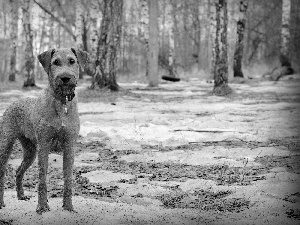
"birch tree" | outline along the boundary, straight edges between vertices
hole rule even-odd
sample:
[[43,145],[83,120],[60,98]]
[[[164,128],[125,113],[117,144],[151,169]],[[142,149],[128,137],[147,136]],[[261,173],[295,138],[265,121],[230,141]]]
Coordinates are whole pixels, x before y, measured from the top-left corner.
[[210,0],[204,0],[200,5],[199,14],[200,12],[200,23],[202,23],[201,29],[200,40],[200,46],[198,54],[199,60],[198,64],[198,68],[199,70],[203,69],[204,71],[209,73],[211,66],[211,52],[210,47],[211,49],[211,43],[210,32],[211,34],[210,17],[211,5]]
[[89,38],[90,46],[90,68],[92,75],[92,80],[91,89],[93,89],[95,88],[95,84],[96,66],[97,50],[98,44],[98,38],[99,40],[98,34],[97,17],[99,17],[100,16],[102,20],[102,15],[100,11],[97,6],[97,2],[95,1],[91,1],[90,4],[90,30],[91,28],[90,35],[90,40]]
[[75,29],[76,27],[75,31],[76,43],[76,47],[82,50],[83,50],[83,40],[82,36],[83,30],[83,6],[81,2],[81,0],[76,0],[76,10],[75,15],[76,13]]
[[285,66],[289,67],[291,66],[290,51],[290,27],[291,7],[291,0],[282,0],[282,19],[281,38],[281,51],[280,58],[281,66]]
[[148,72],[148,78],[149,86],[152,87],[157,87],[159,82],[158,75],[158,56],[159,52],[158,33],[158,4],[157,0],[150,0],[149,5],[149,50],[148,59],[149,63]]
[[228,67],[227,44],[227,26],[228,22],[227,7],[227,0],[217,0],[215,5],[216,9],[216,31],[214,51],[213,54],[215,58],[214,69],[214,85],[213,94],[219,96],[224,96],[232,93],[232,89],[228,85]]
[[[75,28],[76,46],[79,49],[84,50],[83,47],[83,31],[84,27],[83,18],[83,6],[81,0],[76,0],[76,10],[75,14],[76,14]],[[82,79],[83,73],[84,68],[81,68],[80,66],[79,73],[79,79]]]
[[56,46],[55,47],[54,34],[54,21],[52,19],[48,19],[48,23],[47,25],[48,31],[49,43],[49,47],[51,48],[55,48]]
[[117,52],[119,48],[122,34],[122,28],[123,6],[123,0],[103,0],[103,18],[101,24],[100,32],[97,49],[96,66],[94,77],[94,85],[96,82],[100,89],[107,88],[113,91],[118,91],[119,87],[116,81],[117,56]]
[[216,64],[216,42],[217,21],[216,18],[216,1],[219,1],[217,0],[208,0],[208,4],[209,4],[208,8],[209,12],[209,18],[210,22],[209,29],[210,34],[209,38],[211,50],[211,54],[210,73],[214,76],[215,76]]
[[32,1],[30,0],[22,0],[23,22],[23,26],[25,38],[25,53],[24,51],[25,57],[25,78],[24,82],[23,87],[29,87],[36,86],[35,83],[34,65],[33,46],[33,36],[31,28],[31,17]]
[[174,20],[172,15],[173,9],[173,7],[171,3],[170,5],[167,9],[167,23],[166,29],[167,29],[168,47],[168,68],[169,76],[174,77],[176,76],[177,72],[176,73],[175,58],[175,43],[174,36],[175,38],[174,31]]
[[9,61],[9,52],[10,54],[9,45],[9,34],[8,29],[9,25],[8,21],[9,13],[7,1],[0,1],[0,8],[2,8],[2,11],[0,11],[0,46],[1,50],[0,65],[0,80],[1,82],[5,81],[7,73],[8,73]]
[[139,0],[139,15],[138,34],[139,38],[144,46],[144,49],[146,49],[146,64],[145,62],[146,70],[146,77],[148,77],[149,65],[149,56],[148,58],[149,50],[149,42],[148,44],[149,38],[149,6],[148,1],[150,0]]
[[179,38],[178,19],[176,15],[177,15],[178,5],[177,0],[170,2],[171,6],[171,10],[172,20],[171,25],[172,29],[169,36],[170,38],[170,42],[169,40],[170,46],[169,59],[170,65],[172,72],[169,73],[169,75],[174,76],[174,78],[177,73],[177,60],[176,60],[179,54]]
[[9,1],[10,7],[10,14],[11,18],[10,23],[10,31],[11,45],[10,62],[9,81],[15,81],[16,77],[16,68],[17,48],[17,44],[18,24],[18,1],[16,0],[11,0]]
[[233,67],[234,77],[244,77],[242,69],[242,62],[244,45],[243,43],[245,30],[246,20],[246,15],[248,4],[248,0],[240,0],[239,9],[239,17],[237,23],[237,38],[235,46],[234,59],[234,65]]

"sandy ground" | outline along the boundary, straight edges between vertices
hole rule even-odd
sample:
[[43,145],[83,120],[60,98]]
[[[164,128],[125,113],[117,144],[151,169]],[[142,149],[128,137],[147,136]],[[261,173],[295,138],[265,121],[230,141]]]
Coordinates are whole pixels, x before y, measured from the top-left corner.
[[[158,88],[152,89],[140,84],[120,84],[124,89],[129,90],[110,99],[98,98],[80,99],[79,108],[81,123],[80,137],[76,146],[74,206],[76,213],[61,210],[62,158],[60,154],[51,154],[49,162],[49,203],[51,211],[40,215],[36,214],[37,196],[35,190],[37,181],[36,162],[26,175],[24,183],[26,193],[33,197],[28,201],[18,201],[14,189],[14,172],[21,161],[21,151],[19,145],[11,158],[5,195],[6,207],[0,210],[0,225],[5,224],[300,224],[300,151],[299,147],[300,105],[300,83],[298,79],[281,81],[244,84],[231,84],[237,95],[230,98],[211,96],[212,84],[192,78],[188,82],[164,83]],[[40,91],[17,91],[13,90],[0,93],[0,116],[11,102],[23,97],[36,97]],[[79,95],[84,92],[86,85],[79,88]]]

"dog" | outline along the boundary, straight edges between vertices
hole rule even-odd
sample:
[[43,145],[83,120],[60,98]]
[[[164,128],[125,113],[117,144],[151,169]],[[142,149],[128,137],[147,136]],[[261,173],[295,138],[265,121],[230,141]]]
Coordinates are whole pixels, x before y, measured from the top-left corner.
[[48,163],[48,156],[50,151],[57,151],[59,147],[63,154],[63,173],[64,181],[63,204],[63,209],[70,211],[74,211],[72,203],[72,173],[74,161],[74,151],[73,146],[76,141],[80,129],[80,125],[77,104],[77,97],[75,90],[79,76],[79,66],[83,67],[88,58],[88,53],[79,49],[73,48],[67,48],[63,49],[51,49],[38,55],[38,59],[41,64],[48,75],[49,85],[42,92],[38,98],[28,98],[22,99],[11,104],[6,110],[3,115],[3,119],[0,124],[0,209],[5,206],[4,201],[4,181],[7,163],[12,151],[15,140],[18,139],[23,148],[23,160],[16,173],[16,186],[17,196],[19,200],[27,200],[30,198],[24,195],[22,182],[25,171],[31,166],[37,155],[38,161],[38,175],[39,179],[38,188],[38,200],[37,213],[41,214],[50,210],[47,200],[47,190],[46,179]]

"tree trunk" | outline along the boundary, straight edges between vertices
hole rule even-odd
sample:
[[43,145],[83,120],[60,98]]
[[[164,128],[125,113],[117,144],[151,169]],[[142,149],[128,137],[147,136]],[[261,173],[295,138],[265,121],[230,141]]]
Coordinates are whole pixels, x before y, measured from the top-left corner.
[[200,31],[201,29],[200,36],[200,46],[198,54],[198,68],[199,72],[201,70],[205,72],[205,76],[202,77],[208,79],[210,78],[211,64],[212,60],[211,59],[211,47],[212,39],[215,40],[211,36],[213,32],[211,32],[211,27],[212,25],[210,20],[211,14],[211,4],[210,0],[204,0],[204,1],[200,3],[200,10],[199,8],[200,14]]
[[93,89],[95,88],[95,78],[97,53],[98,41],[98,36],[97,17],[99,17],[99,15],[102,19],[102,15],[100,11],[97,7],[96,1],[91,1],[90,4],[90,30],[91,28],[90,37],[90,67],[89,69],[91,73],[92,77],[92,83],[90,88]]
[[282,77],[286,75],[293,74],[294,70],[291,66],[291,57],[290,36],[290,32],[291,4],[291,0],[282,0],[282,16],[281,37],[281,42],[280,55],[279,59],[280,59],[281,66],[276,68],[271,72],[270,76],[270,80],[277,81]]
[[[196,57],[198,72],[201,68],[201,61],[200,52],[204,49],[202,45],[201,44],[201,38],[203,34],[202,33],[202,28],[205,23],[204,21],[205,19],[203,16],[202,12],[203,6],[203,2],[199,2],[197,0],[194,4],[194,9],[193,11],[194,15],[193,28],[194,38],[193,36],[194,42],[194,50],[193,55]],[[202,22],[203,20],[203,24]]]
[[204,2],[199,2],[198,11],[198,16],[197,20],[199,32],[198,31],[199,34],[197,38],[198,40],[197,50],[195,54],[197,54],[198,58],[197,59],[197,63],[198,71],[202,70],[203,69],[203,65],[204,57],[207,58],[206,52],[207,53],[206,48],[207,50],[207,45],[204,45],[204,41],[206,41],[206,32],[207,20],[205,12],[206,12],[206,1],[202,1]]
[[16,77],[16,71],[17,73],[16,67],[17,47],[17,43],[18,23],[18,4],[17,0],[9,0],[11,12],[10,28],[11,48],[10,60],[10,64],[9,81],[15,81]]
[[88,27],[89,21],[89,15],[87,15],[88,12],[86,11],[83,17],[83,32],[82,36],[83,46],[83,50],[89,52],[89,46],[88,48],[89,44],[88,35],[89,25]]
[[7,80],[6,79],[6,74],[8,70],[9,65],[9,61],[7,57],[6,57],[3,62],[3,77],[0,79],[3,81]]
[[[76,44],[77,48],[83,50],[83,28],[84,30],[83,23],[83,6],[81,2],[81,0],[76,0],[76,13],[75,30]],[[82,79],[83,77],[84,68],[79,67],[79,79]]]
[[228,33],[227,39],[228,45],[228,82],[232,81],[234,77],[234,54],[236,45],[237,37],[237,26],[239,7],[239,1],[233,0],[228,0],[227,6],[228,10],[228,25],[227,29]]
[[150,0],[149,9],[149,48],[148,61],[149,59],[148,76],[149,86],[152,87],[157,87],[159,82],[158,75],[158,55],[159,51],[158,38],[158,4],[157,0]]
[[54,35],[54,21],[52,19],[48,19],[48,23],[47,25],[49,26],[47,26],[49,29],[49,35],[48,33],[49,41],[49,49],[57,47],[55,46]]
[[57,33],[56,44],[57,48],[60,48],[61,46],[61,26],[59,23],[57,26]]
[[169,74],[174,74],[174,78],[177,74],[177,57],[179,54],[179,42],[178,38],[179,34],[178,25],[178,21],[176,17],[177,9],[178,11],[177,1],[172,1],[171,4],[172,25],[172,30],[170,33],[170,47],[169,60],[172,72],[172,73]]
[[9,14],[9,8],[7,2],[9,1],[0,1],[0,7],[2,8],[1,12],[0,29],[0,36],[1,40],[2,38],[4,39],[8,38],[8,33],[9,33],[7,28],[9,28],[8,20]]
[[25,80],[23,86],[24,87],[29,87],[36,86],[35,83],[34,66],[33,45],[33,37],[31,27],[30,17],[31,15],[32,4],[31,0],[23,0],[23,26],[25,37]]
[[215,75],[216,63],[216,50],[215,46],[216,40],[216,31],[217,27],[216,12],[215,2],[212,0],[208,0],[209,7],[209,17],[210,23],[209,30],[210,34],[209,41],[211,49],[211,62],[210,69],[211,77],[214,77]]
[[3,82],[6,80],[6,75],[8,74],[9,66],[10,45],[10,42],[8,38],[8,34],[3,34],[3,39],[0,39],[1,56],[0,59],[0,81]]
[[189,36],[188,19],[189,15],[188,6],[188,1],[184,1],[182,2],[183,12],[182,18],[183,24],[183,29],[181,43],[181,54],[183,58],[182,62],[183,66],[183,69],[185,74],[188,72],[189,68],[189,56],[193,54],[192,53],[190,50]]
[[161,6],[163,8],[161,9],[162,19],[157,23],[161,23],[161,28],[159,29],[160,41],[161,43],[159,47],[159,51],[158,64],[163,70],[164,73],[170,77],[176,77],[176,73],[173,65],[174,45],[174,41],[172,31],[173,26],[174,28],[173,17],[173,9],[172,4],[168,4],[168,0],[163,0],[163,2]]
[[161,30],[158,31],[161,32],[161,35],[159,49],[159,58],[161,58],[163,63],[164,64],[168,65],[168,56],[167,58],[168,52],[168,42],[167,38],[168,38],[166,34],[167,31],[166,26],[166,18],[165,14],[166,8],[166,0],[162,0],[163,3],[162,4],[161,15],[162,13],[161,26],[162,26]]
[[[146,50],[144,55],[146,55],[145,66],[145,73],[146,77],[148,77],[149,65],[149,56],[148,58],[149,50],[149,28],[148,30],[149,24],[149,0],[139,0],[139,17],[138,34],[139,38],[141,38],[144,45],[140,47]],[[141,51],[142,53],[142,49],[141,48]]]
[[285,66],[289,67],[291,66],[290,51],[290,26],[291,6],[291,0],[282,0],[282,19],[281,38],[281,51],[280,58],[281,66]]
[[228,85],[228,66],[227,43],[227,26],[228,22],[227,7],[227,0],[218,0],[216,4],[216,29],[215,46],[214,51],[215,61],[214,78],[215,86],[214,84],[213,94],[219,96],[224,96],[232,93],[232,89]]
[[121,40],[122,30],[123,4],[123,0],[104,0],[103,13],[103,19],[101,25],[100,33],[100,37],[98,43],[97,57],[96,64],[96,69],[94,77],[97,84],[100,89],[107,88],[113,91],[118,91],[119,87],[116,81],[117,54],[118,48],[119,50]]
[[234,77],[239,77],[243,78],[244,76],[243,72],[242,71],[242,61],[243,55],[244,43],[243,45],[244,36],[246,21],[246,13],[248,5],[248,0],[240,0],[239,11],[239,18],[237,22],[237,38],[235,47],[234,58],[234,69],[233,67],[234,73]]

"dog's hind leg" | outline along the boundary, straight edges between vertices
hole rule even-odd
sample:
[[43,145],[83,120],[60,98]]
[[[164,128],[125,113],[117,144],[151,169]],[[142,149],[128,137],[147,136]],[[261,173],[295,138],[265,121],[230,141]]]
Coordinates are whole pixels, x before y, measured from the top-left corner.
[[[5,206],[4,201],[4,186],[6,169],[7,163],[12,151],[13,146],[15,139],[14,137],[7,135],[6,136],[7,132],[4,133],[3,131],[4,130],[0,131],[0,209]],[[1,130],[1,126],[0,128]]]
[[16,186],[17,196],[19,200],[29,200],[30,198],[29,196],[25,196],[24,194],[23,185],[22,183],[24,174],[29,167],[31,166],[34,161],[36,157],[36,147],[32,142],[31,140],[25,137],[20,137],[19,140],[20,141],[23,148],[23,160],[20,166],[17,170],[16,175]]

